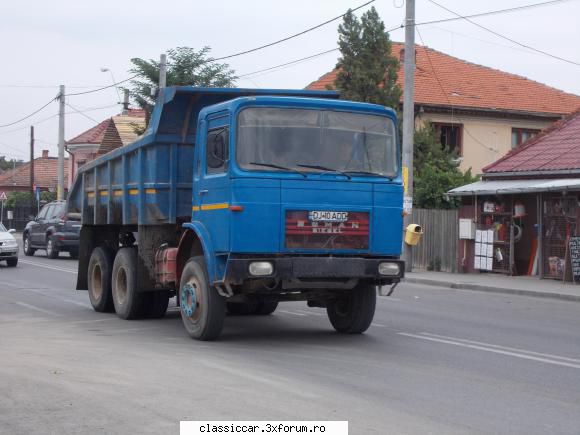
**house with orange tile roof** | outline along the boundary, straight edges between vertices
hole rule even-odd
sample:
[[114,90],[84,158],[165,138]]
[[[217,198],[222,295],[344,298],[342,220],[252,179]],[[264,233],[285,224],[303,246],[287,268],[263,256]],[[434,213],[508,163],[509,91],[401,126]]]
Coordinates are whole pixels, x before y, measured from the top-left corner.
[[145,129],[145,111],[138,109],[129,109],[124,113],[107,119],[88,130],[80,134],[65,143],[66,149],[70,155],[68,177],[68,187],[72,184],[79,168],[83,165],[93,160],[99,156],[107,153],[115,149],[128,144],[136,140],[138,136],[138,131]]
[[[49,150],[43,150],[41,157],[34,159],[34,184],[43,191],[51,191],[56,192],[57,184],[57,176],[58,158],[49,156]],[[30,192],[30,176],[31,166],[30,162],[25,162],[12,169],[7,170],[0,174],[0,192],[8,192],[21,191]],[[68,170],[67,159],[65,159],[65,180],[68,174]]]
[[[427,122],[433,125],[442,144],[456,150],[461,162],[460,167],[463,171],[471,168],[474,174],[480,174],[482,169],[513,149],[518,147],[552,123],[573,112],[580,107],[580,97],[520,76],[465,61],[425,46],[416,45],[415,106],[417,126]],[[338,70],[333,70],[308,85],[307,89],[323,90],[334,87]],[[404,44],[393,42],[391,53],[400,60],[398,83],[403,90],[405,80],[403,64]]]

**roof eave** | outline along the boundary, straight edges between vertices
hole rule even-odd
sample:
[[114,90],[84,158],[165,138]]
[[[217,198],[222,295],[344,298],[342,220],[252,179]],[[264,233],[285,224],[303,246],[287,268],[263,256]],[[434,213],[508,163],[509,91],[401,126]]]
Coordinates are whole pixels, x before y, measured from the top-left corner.
[[498,178],[515,177],[531,177],[529,176],[538,177],[564,175],[580,175],[580,169],[570,169],[566,170],[542,170],[520,171],[493,172],[488,172],[481,174],[484,179]]
[[495,116],[501,115],[509,117],[539,118],[552,120],[561,118],[566,116],[566,113],[536,112],[529,111],[495,108],[472,107],[447,104],[444,105],[420,102],[414,102],[419,111],[421,106],[427,111],[443,112],[448,113],[455,112],[453,113],[476,114],[484,114],[488,116],[492,115]]

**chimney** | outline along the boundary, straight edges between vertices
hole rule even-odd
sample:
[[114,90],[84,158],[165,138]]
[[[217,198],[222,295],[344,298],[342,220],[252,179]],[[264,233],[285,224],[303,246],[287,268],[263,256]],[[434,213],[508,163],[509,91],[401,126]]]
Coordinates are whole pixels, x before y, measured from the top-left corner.
[[49,158],[49,150],[42,150],[42,158],[45,159]]

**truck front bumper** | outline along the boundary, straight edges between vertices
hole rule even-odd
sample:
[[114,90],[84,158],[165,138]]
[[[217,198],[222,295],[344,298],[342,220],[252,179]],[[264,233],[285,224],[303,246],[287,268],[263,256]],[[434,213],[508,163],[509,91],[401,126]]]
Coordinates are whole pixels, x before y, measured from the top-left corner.
[[[234,284],[242,284],[245,280],[260,278],[273,278],[282,280],[289,279],[303,279],[317,281],[340,279],[360,279],[374,281],[378,284],[386,284],[398,282],[404,277],[404,261],[396,259],[376,257],[372,258],[360,257],[319,257],[315,256],[257,257],[250,258],[230,258],[227,265],[226,280]],[[273,269],[270,274],[260,275],[252,274],[250,266],[254,263],[270,263]],[[389,271],[388,276],[380,271],[384,272]],[[389,265],[380,267],[383,263]]]

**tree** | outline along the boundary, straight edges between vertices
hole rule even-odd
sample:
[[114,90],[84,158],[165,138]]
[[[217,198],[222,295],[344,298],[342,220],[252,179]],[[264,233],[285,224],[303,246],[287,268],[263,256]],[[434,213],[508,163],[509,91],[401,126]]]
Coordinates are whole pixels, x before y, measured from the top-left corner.
[[432,126],[424,125],[414,134],[414,206],[419,208],[446,209],[456,208],[459,204],[459,199],[447,197],[446,192],[456,187],[477,181],[477,177],[473,177],[470,169],[463,174],[459,168],[455,160],[457,156],[450,150],[443,147],[436,137]]
[[338,70],[337,78],[335,83],[336,87],[341,93],[342,98],[350,100],[374,103],[398,109],[400,99],[402,92],[397,83],[398,60],[391,53],[392,45],[388,34],[375,8],[373,7],[363,14],[360,20],[350,10],[344,15],[343,23],[339,25],[339,47],[341,55],[336,66]]
[[[187,85],[207,87],[234,87],[236,77],[234,71],[230,69],[228,64],[216,63],[209,57],[210,47],[205,47],[198,51],[188,47],[178,47],[167,51],[167,65],[166,82],[167,86],[183,86]],[[137,105],[147,112],[147,119],[153,108],[155,101],[151,91],[158,87],[160,72],[160,62],[152,59],[146,60],[139,58],[134,58],[130,60],[134,66],[129,72],[139,77],[131,81],[131,94]]]
[[0,171],[5,170],[9,170],[19,166],[23,163],[23,161],[14,159],[8,160],[7,161],[6,156],[0,156]]

